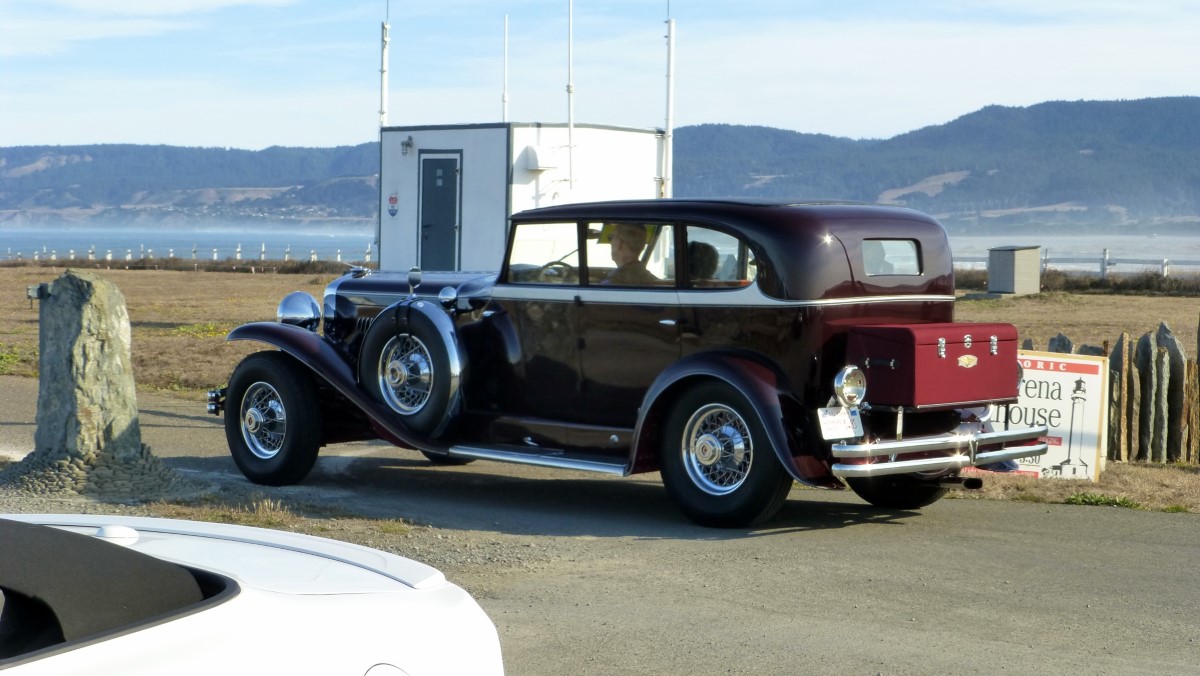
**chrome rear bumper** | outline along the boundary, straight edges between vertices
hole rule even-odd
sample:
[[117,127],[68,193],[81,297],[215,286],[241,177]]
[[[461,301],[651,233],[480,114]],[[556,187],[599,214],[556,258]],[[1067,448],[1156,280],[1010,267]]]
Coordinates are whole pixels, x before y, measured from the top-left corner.
[[[834,463],[831,472],[840,478],[859,478],[886,475],[957,469],[1043,455],[1047,452],[1047,444],[1037,439],[1048,434],[1048,427],[1038,427],[969,434],[962,433],[871,443],[836,443],[831,446],[834,458],[863,461],[855,463]],[[945,453],[946,455],[908,459],[896,459],[901,455],[913,453]],[[979,447],[994,446],[998,444],[1002,447],[980,451]]]

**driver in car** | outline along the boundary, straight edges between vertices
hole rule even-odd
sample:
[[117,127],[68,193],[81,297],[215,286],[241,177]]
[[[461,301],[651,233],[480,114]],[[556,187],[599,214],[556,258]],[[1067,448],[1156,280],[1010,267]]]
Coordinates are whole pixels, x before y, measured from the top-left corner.
[[610,238],[611,256],[617,267],[606,275],[600,284],[631,286],[655,284],[659,279],[647,270],[641,258],[648,241],[646,226],[624,223],[615,226]]

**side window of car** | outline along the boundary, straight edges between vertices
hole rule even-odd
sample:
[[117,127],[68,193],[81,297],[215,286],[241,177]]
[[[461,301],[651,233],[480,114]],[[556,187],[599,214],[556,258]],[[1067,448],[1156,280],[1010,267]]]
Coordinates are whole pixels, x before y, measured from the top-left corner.
[[687,276],[687,286],[691,288],[727,288],[745,286],[755,279],[757,268],[749,247],[733,235],[704,227],[688,226],[686,230],[687,244],[686,256]]
[[651,287],[674,286],[675,276],[674,227],[669,225],[631,222],[606,223],[596,222],[587,225],[587,278],[590,285],[628,287]]
[[863,268],[868,276],[893,275],[921,275],[919,249],[915,241],[904,239],[869,239],[862,242]]
[[507,264],[506,282],[520,284],[578,284],[579,254],[577,223],[566,223],[521,223],[514,226],[513,243]]

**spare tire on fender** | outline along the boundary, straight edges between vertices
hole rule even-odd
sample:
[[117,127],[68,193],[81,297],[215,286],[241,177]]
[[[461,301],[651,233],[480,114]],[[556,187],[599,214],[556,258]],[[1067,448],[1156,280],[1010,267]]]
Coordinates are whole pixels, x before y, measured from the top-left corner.
[[360,354],[358,373],[360,383],[371,396],[391,409],[408,428],[419,434],[435,436],[441,433],[455,412],[452,405],[457,397],[460,365],[452,331],[440,329],[432,318],[426,314],[423,307],[403,305],[384,310],[368,329]]

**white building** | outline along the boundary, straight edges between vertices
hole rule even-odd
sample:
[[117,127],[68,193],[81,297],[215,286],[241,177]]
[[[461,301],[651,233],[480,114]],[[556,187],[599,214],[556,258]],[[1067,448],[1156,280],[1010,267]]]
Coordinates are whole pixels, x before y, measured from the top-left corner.
[[662,132],[600,125],[521,123],[496,123],[434,126],[390,126],[381,128],[379,255],[381,270],[498,270],[505,247],[509,215],[526,209],[569,202],[659,197],[661,192],[664,144]]

